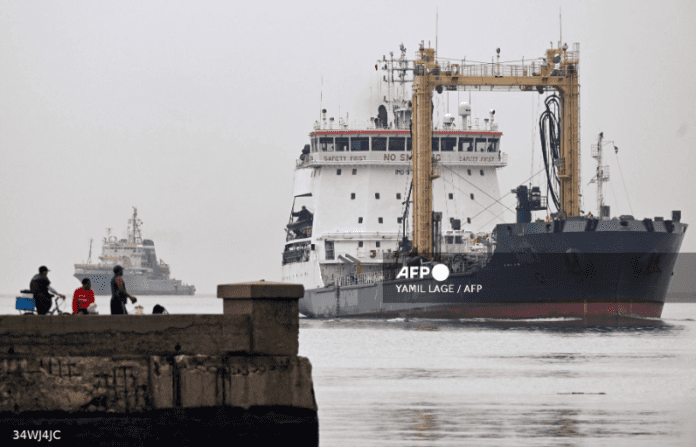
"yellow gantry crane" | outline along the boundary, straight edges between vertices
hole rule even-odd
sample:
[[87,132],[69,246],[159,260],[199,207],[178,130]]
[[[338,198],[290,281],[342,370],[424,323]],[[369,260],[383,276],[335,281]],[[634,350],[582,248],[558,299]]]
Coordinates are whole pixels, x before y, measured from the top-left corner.
[[413,247],[419,256],[431,257],[433,253],[433,239],[432,180],[440,175],[434,167],[432,153],[432,91],[474,89],[484,91],[489,90],[542,92],[555,89],[560,99],[561,109],[561,127],[560,158],[557,162],[560,182],[560,216],[574,216],[580,214],[579,199],[579,86],[578,79],[579,45],[574,43],[573,51],[569,51],[567,46],[547,50],[544,62],[518,65],[496,63],[470,65],[472,64],[439,63],[435,57],[435,49],[424,48],[422,42],[415,63],[412,108],[413,153],[412,157],[413,175]]

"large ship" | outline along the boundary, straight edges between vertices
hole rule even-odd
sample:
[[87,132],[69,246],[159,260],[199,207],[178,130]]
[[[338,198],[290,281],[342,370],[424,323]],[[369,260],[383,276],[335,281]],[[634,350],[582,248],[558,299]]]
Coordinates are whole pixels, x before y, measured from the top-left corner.
[[[608,180],[608,168],[601,165],[602,137],[591,149],[599,164],[593,179],[599,191],[596,217],[580,208],[578,43],[570,50],[559,42],[558,47],[547,50],[545,58],[514,64],[437,60],[434,50],[421,44],[414,60],[408,60],[402,44],[400,57],[383,57],[374,67],[386,70],[383,102],[366,126],[354,125],[344,119],[328,118],[324,109],[296,163],[292,208],[282,258],[283,281],[303,283],[306,293],[299,303],[301,313],[309,317],[341,317],[524,318],[621,316],[642,318],[660,317],[674,264],[686,230],[679,211],[673,211],[671,218],[637,219],[629,215],[611,216],[601,193],[602,182]],[[528,183],[514,190],[518,202],[514,211],[503,204],[497,174],[507,165],[507,155],[501,151],[501,134],[493,110],[481,121],[472,117],[470,103],[458,104],[459,119],[446,113],[442,122],[434,123],[432,90],[525,91],[549,94],[540,124],[546,190]],[[505,223],[500,217],[508,210],[515,212],[516,222]]]
[[103,238],[102,252],[97,264],[91,263],[91,245],[87,264],[75,264],[75,277],[81,281],[85,278],[90,278],[91,286],[96,295],[111,295],[110,280],[114,276],[113,267],[120,264],[124,269],[124,277],[127,291],[133,295],[193,295],[196,288],[192,285],[183,284],[182,281],[171,278],[169,265],[158,259],[155,250],[154,242],[149,239],[142,239],[140,227],[142,222],[137,216],[137,210],[134,206],[132,217],[129,221],[128,239],[119,239],[107,229],[107,236]]

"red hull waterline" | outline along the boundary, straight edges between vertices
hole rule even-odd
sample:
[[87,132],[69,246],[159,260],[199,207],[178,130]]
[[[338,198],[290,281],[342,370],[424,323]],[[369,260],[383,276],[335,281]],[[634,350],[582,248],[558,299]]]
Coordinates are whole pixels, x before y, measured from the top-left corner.
[[451,305],[446,305],[406,311],[394,311],[371,314],[349,315],[342,315],[342,317],[383,317],[387,316],[446,319],[487,318],[496,319],[527,319],[550,318],[592,318],[615,317],[636,318],[640,319],[649,318],[660,318],[664,304],[663,302],[629,302],[588,302],[550,303],[502,303],[498,304],[482,303],[471,303]]

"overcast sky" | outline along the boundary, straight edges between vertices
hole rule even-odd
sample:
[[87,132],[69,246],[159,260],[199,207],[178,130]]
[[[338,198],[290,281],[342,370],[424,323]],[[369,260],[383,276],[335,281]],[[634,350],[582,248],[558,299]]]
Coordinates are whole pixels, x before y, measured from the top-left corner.
[[[26,287],[40,264],[49,265],[53,287],[66,294],[79,286],[72,266],[87,259],[90,238],[94,239],[93,260],[99,255],[107,226],[123,237],[133,206],[138,207],[145,237],[155,240],[158,256],[170,264],[173,276],[197,287],[200,293],[214,293],[217,284],[262,279],[279,280],[286,221],[290,212],[294,164],[323,105],[334,118],[349,112],[352,121],[375,116],[379,73],[374,70],[375,61],[404,44],[411,60],[421,39],[435,46],[436,4],[419,1],[373,2],[333,2],[43,1],[0,1],[0,292],[13,293]],[[581,138],[584,203],[586,210],[594,209],[596,188],[587,184],[596,167],[589,150],[600,130],[619,147],[618,159],[608,151],[612,179],[604,195],[614,214],[633,214],[638,218],[670,215],[672,209],[682,209],[684,222],[696,223],[694,188],[696,113],[695,2],[684,1],[553,1],[521,2],[439,2],[438,55],[488,62],[500,46],[502,61],[537,58],[559,40],[559,6],[562,10],[563,41],[580,42]],[[539,144],[533,128],[538,118],[540,95],[529,93],[481,93],[472,95],[474,117],[484,118],[492,107],[503,134],[502,149],[509,154],[509,166],[499,171],[502,192],[510,190],[530,176],[532,147],[539,156]],[[681,251],[696,251],[696,240],[688,232]],[[450,93],[450,111],[456,111],[457,92]],[[441,118],[447,101],[444,94],[439,97]]]

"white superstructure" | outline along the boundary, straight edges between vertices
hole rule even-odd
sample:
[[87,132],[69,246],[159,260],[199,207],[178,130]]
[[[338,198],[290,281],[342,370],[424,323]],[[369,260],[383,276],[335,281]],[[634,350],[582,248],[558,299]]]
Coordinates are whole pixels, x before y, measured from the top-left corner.
[[[405,232],[410,239],[410,212],[405,213],[411,180],[411,133],[409,129],[411,109],[407,72],[413,70],[413,64],[405,58],[405,47],[401,46],[401,58],[379,61],[377,65],[387,72],[384,78],[388,92],[374,117],[364,126],[352,125],[341,119],[336,123],[323,112],[321,122],[316,122],[310,140],[296,164],[293,193],[294,201],[283,254],[282,281],[303,283],[307,290],[340,283],[348,276],[371,282],[379,277],[383,256],[397,250]],[[476,230],[491,230],[506,208],[499,203],[500,195],[496,170],[507,165],[507,158],[500,148],[501,133],[495,121],[495,111],[490,111],[480,126],[477,118],[472,126],[471,105],[462,102],[459,107],[459,120],[447,113],[442,122],[433,125],[433,156],[441,175],[433,183],[433,211],[442,214],[440,232],[443,252],[486,250],[476,239]]]

